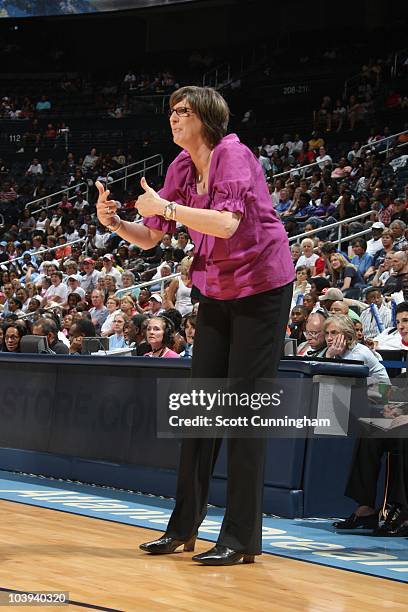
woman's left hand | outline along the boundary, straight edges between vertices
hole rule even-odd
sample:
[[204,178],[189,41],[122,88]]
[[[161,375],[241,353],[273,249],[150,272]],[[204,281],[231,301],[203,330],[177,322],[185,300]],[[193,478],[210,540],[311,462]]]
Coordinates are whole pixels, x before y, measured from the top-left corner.
[[168,203],[167,200],[162,199],[156,191],[148,185],[146,180],[143,176],[140,183],[145,192],[145,193],[138,197],[135,206],[140,214],[144,217],[148,217],[156,215],[163,215],[165,205]]
[[329,358],[340,356],[346,351],[347,346],[345,337],[343,334],[339,334],[334,338],[333,342],[327,351],[325,356]]

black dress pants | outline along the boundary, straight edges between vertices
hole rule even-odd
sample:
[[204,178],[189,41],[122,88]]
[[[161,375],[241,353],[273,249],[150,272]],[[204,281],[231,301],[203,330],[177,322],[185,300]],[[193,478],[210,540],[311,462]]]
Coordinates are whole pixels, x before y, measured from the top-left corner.
[[[276,376],[281,355],[292,295],[292,283],[283,287],[240,299],[224,301],[211,299],[201,295],[195,338],[192,368],[192,378],[237,378],[253,381],[259,378],[272,378]],[[261,554],[262,511],[266,439],[240,438],[228,438],[227,443],[228,476],[226,511],[217,543],[248,554]],[[182,441],[175,508],[171,516],[166,532],[168,536],[182,540],[186,540],[196,533],[206,514],[210,480],[221,443],[220,439],[186,439]]]
[[345,492],[346,496],[355,500],[358,504],[375,508],[378,478],[381,466],[382,455],[390,451],[390,473],[387,498],[389,503],[408,506],[408,440],[404,438],[362,438],[356,440],[350,472]]

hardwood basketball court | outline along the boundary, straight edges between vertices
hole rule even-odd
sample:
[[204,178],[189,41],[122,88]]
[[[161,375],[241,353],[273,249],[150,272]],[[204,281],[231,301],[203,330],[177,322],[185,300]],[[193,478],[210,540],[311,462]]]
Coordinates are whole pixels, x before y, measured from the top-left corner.
[[[4,589],[20,591],[68,591],[72,605],[47,609],[94,609],[121,610],[127,612],[165,610],[169,612],[201,610],[219,612],[232,610],[247,611],[348,612],[378,610],[407,611],[408,597],[406,584],[265,554],[257,558],[255,564],[215,568],[200,565],[191,561],[191,553],[180,553],[163,556],[151,556],[139,550],[138,544],[155,537],[159,532],[140,528],[17,503],[0,501],[1,542],[0,551],[0,586],[4,595]],[[201,552],[212,546],[210,542],[198,540],[195,551]]]

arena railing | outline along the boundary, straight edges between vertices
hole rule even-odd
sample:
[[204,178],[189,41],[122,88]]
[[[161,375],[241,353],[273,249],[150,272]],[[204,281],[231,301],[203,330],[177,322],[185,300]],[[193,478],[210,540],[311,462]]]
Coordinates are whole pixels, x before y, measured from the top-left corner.
[[[72,191],[74,191],[74,195],[68,197],[68,200],[71,201],[75,199],[79,190],[86,201],[88,201],[89,193],[89,186],[85,181],[80,183],[63,189],[58,191],[27,203],[25,206],[26,209],[29,209],[35,205],[46,201],[63,194],[68,194]],[[31,213],[36,213],[53,208],[57,207],[60,203],[61,199],[59,201],[45,206],[39,207]],[[85,185],[85,189],[81,188]]]
[[345,219],[331,224],[320,226],[312,230],[298,234],[289,238],[289,243],[299,242],[301,238],[310,237],[320,232],[338,228],[338,235],[336,241],[339,247],[343,242],[348,241],[370,232],[371,228],[366,229],[352,235],[342,236],[343,225],[362,219],[376,213],[376,211],[370,210],[350,218]]
[[[87,238],[80,238],[71,242],[68,242],[62,245],[58,245],[54,247],[48,247],[29,254],[33,256],[40,255],[44,255],[44,253],[49,252],[70,246],[74,244],[85,242]],[[12,262],[19,261],[23,261],[23,255],[16,257],[4,262],[0,265],[10,265],[14,263]]]
[[392,65],[391,72],[392,77],[394,78],[398,76],[398,70],[400,59],[404,59],[404,56],[408,57],[408,48],[405,48],[395,52],[393,59]]
[[[144,104],[149,103],[153,105],[155,109],[155,114],[164,114],[168,107],[168,103],[170,98],[170,94],[161,93],[157,94],[148,94],[144,95],[142,94],[138,95],[132,94],[131,101],[139,101]],[[137,88],[130,87],[129,92],[137,91]]]
[[[144,159],[127,165],[123,167],[109,172],[106,177],[106,182],[107,186],[111,185],[120,181],[124,181],[124,188],[126,191],[128,178],[136,175],[145,176],[147,171],[157,168],[159,176],[163,174],[163,164],[164,162],[162,154],[156,154]],[[115,178],[118,174],[119,176]]]
[[181,273],[175,273],[164,277],[159,278],[161,279],[156,279],[148,281],[144,281],[132,286],[126,288],[118,289],[114,295],[118,297],[122,297],[128,294],[134,289],[138,289],[145,288],[150,286],[159,284],[161,285],[160,292],[162,294],[164,286],[166,282],[175,278],[179,278]]
[[279,173],[275,174],[271,177],[272,179],[279,178],[288,174],[291,175],[297,176],[301,170],[302,172],[303,170],[303,174],[302,178],[305,178],[306,172],[306,170],[316,166],[320,165],[318,164],[323,162],[313,162],[313,163],[298,167],[290,168],[292,169]]
[[[360,152],[366,149],[375,149],[378,145],[382,143],[387,142],[387,146],[384,150],[379,152],[379,154],[387,154],[390,149],[395,147],[389,146],[389,142],[393,140],[399,136],[406,134],[408,134],[408,130],[404,130],[404,131],[396,133],[387,137],[381,139],[377,141],[366,144],[361,147],[359,152]],[[408,143],[402,143],[396,146],[398,148],[406,145]]]
[[231,63],[224,63],[215,67],[203,74],[202,83],[203,87],[214,87],[215,89],[219,89],[225,86],[231,82]]

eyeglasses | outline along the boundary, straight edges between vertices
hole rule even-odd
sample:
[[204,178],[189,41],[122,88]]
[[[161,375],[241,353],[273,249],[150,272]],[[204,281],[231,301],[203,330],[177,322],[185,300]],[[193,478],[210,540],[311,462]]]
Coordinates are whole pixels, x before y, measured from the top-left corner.
[[304,332],[306,337],[315,338],[316,338],[323,332],[310,331],[306,331]]
[[175,112],[178,117],[186,117],[190,115],[190,114],[194,114],[194,112],[191,108],[185,107],[179,107],[177,108],[169,109],[168,114],[169,118],[171,117],[174,112]]

